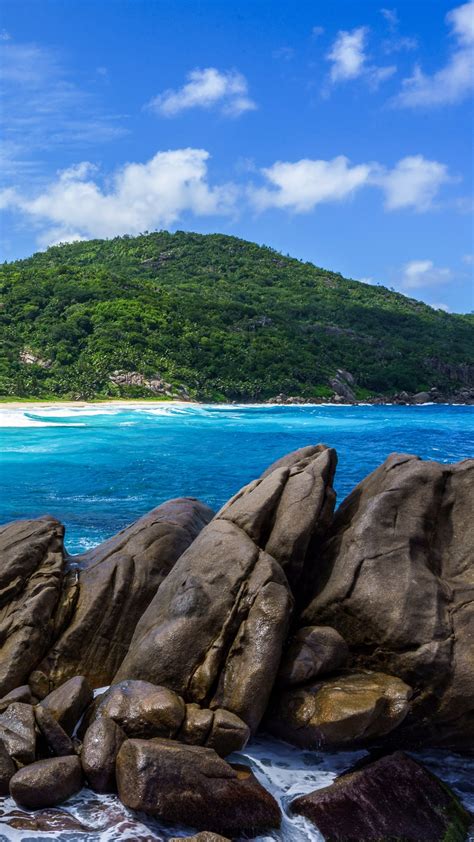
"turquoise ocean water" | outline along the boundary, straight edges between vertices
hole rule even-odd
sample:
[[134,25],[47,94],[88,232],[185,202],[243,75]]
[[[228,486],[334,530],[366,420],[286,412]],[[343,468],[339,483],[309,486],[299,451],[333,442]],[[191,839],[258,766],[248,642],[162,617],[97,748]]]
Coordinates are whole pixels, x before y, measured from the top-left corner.
[[98,543],[163,501],[180,495],[197,496],[216,509],[243,484],[257,476],[268,464],[288,451],[309,444],[323,442],[337,449],[339,460],[336,483],[339,501],[392,451],[411,452],[426,458],[449,462],[474,455],[474,408],[465,406],[223,406],[150,404],[142,409],[94,407],[88,409],[51,407],[40,412],[0,409],[1,468],[0,473],[0,522],[49,513],[59,518],[67,526],[66,543],[70,552],[79,552]]
[[[138,408],[92,407],[87,409],[50,407],[42,412],[0,409],[1,468],[0,473],[0,522],[51,513],[67,525],[66,544],[71,553],[92,547],[166,499],[182,495],[198,496],[216,509],[244,483],[256,477],[269,463],[292,449],[320,441],[338,449],[339,463],[335,482],[339,501],[392,451],[416,453],[422,457],[450,463],[474,455],[474,408],[462,406],[304,406],[290,407],[178,405],[154,404]],[[260,842],[323,842],[320,833],[304,819],[291,816],[287,806],[295,796],[327,785],[362,753],[303,752],[262,736],[246,748],[242,756],[283,807],[282,831],[259,837]],[[0,799],[0,842],[39,839],[90,842],[117,842],[124,839],[148,840],[190,835],[186,828],[170,828],[143,816],[130,814],[113,796],[98,796],[85,789],[66,804],[65,810],[89,828],[89,832],[21,832],[8,827],[8,818],[16,807],[10,799]],[[468,808],[474,811],[474,761],[442,751],[429,751],[416,755],[456,790]]]

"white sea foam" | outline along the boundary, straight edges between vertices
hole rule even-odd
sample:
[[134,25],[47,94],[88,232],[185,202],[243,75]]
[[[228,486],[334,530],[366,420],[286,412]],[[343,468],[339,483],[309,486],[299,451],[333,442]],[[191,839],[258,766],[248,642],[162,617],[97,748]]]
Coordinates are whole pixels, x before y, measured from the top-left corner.
[[[336,776],[366,753],[362,751],[326,753],[298,749],[270,738],[262,737],[253,741],[249,747],[228,759],[234,762],[243,762],[249,765],[264,787],[271,792],[281,806],[283,817],[281,830],[258,836],[258,842],[322,842],[323,837],[311,823],[302,817],[290,814],[289,805],[294,798],[330,784]],[[11,799],[0,799],[0,842],[30,842],[37,839],[61,842],[115,842],[126,840],[168,840],[171,836],[185,837],[193,833],[191,828],[169,826],[144,815],[127,810],[115,796],[99,796],[86,788],[60,808],[88,828],[83,832],[70,830],[56,831],[21,831],[8,827],[8,815],[17,808]],[[473,761],[441,750],[414,755],[456,790],[468,809],[474,810]],[[108,688],[99,688],[97,694]]]

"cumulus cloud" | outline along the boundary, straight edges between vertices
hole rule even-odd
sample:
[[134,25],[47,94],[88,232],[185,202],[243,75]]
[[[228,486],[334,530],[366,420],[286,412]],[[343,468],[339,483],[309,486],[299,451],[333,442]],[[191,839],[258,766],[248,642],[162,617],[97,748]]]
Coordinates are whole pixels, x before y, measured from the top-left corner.
[[403,157],[392,169],[375,166],[371,174],[371,183],[382,188],[385,194],[385,205],[388,210],[396,210],[404,208],[413,208],[419,211],[424,211],[430,208],[441,186],[453,180],[449,174],[446,165],[436,161],[429,160],[420,155]]
[[328,161],[305,159],[295,162],[277,162],[270,167],[262,169],[262,174],[271,186],[252,189],[251,198],[256,208],[260,210],[270,207],[287,208],[299,213],[310,211],[319,203],[344,199],[367,182],[371,166],[364,164],[351,167],[348,157],[340,156]]
[[442,184],[451,180],[446,166],[436,161],[430,161],[419,155],[403,158],[391,169],[374,162],[352,165],[346,156],[338,156],[330,160],[303,159],[295,162],[278,162],[260,171],[267,183],[264,187],[252,187],[249,192],[252,203],[259,211],[270,207],[285,208],[297,213],[308,212],[321,202],[338,201],[348,198],[363,187],[371,186],[380,188],[384,193],[386,210],[409,208],[424,212],[429,209]]
[[40,234],[40,244],[45,245],[55,242],[92,237],[108,237],[125,233],[136,234],[151,228],[171,225],[187,211],[197,216],[229,212],[235,200],[235,189],[231,184],[213,187],[208,183],[207,163],[210,154],[202,149],[187,148],[158,153],[146,163],[128,163],[113,176],[109,189],[105,189],[98,184],[96,166],[86,161],[59,173],[57,179],[35,197],[28,197],[13,190],[5,191],[3,204],[28,216],[44,229]]
[[451,269],[447,268],[436,267],[433,261],[428,259],[422,260],[412,260],[405,264],[402,268],[400,280],[401,287],[405,289],[415,289],[446,284],[450,282],[453,278],[453,273]]
[[358,27],[351,31],[340,31],[337,36],[327,57],[332,64],[330,72],[330,77],[333,82],[343,81],[356,78],[362,74],[366,60],[365,50],[368,32],[368,27]]
[[339,31],[331,49],[327,54],[327,58],[331,64],[329,76],[330,82],[334,84],[363,77],[374,90],[382,83],[396,72],[396,66],[392,65],[384,67],[369,64],[366,50],[369,31],[368,27],[362,26],[349,31]]
[[187,75],[187,83],[177,90],[169,89],[153,98],[146,106],[149,110],[167,117],[173,117],[183,111],[194,108],[203,108],[207,109],[217,106],[224,115],[236,117],[247,111],[256,109],[258,105],[248,96],[248,82],[242,74],[234,70],[222,72],[213,67],[202,69],[196,68]]
[[400,107],[434,107],[458,103],[465,99],[474,88],[474,2],[468,2],[450,11],[446,16],[446,21],[451,30],[451,35],[455,43],[446,65],[431,75],[425,74],[419,65],[415,66],[412,76],[403,80],[401,91],[394,100],[393,104]]

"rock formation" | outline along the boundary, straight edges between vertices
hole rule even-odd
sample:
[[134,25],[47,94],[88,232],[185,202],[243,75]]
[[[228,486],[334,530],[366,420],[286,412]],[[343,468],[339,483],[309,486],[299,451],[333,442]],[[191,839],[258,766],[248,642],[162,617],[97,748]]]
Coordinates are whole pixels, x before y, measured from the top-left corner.
[[[232,835],[280,826],[280,809],[247,769],[226,763],[223,758],[242,747],[261,725],[275,735],[308,749],[437,745],[474,753],[474,520],[472,516],[474,460],[444,465],[394,453],[353,491],[333,516],[335,452],[321,444],[289,453],[238,492],[215,516],[207,506],[189,497],[165,503],[94,550],[77,557],[68,556],[63,547],[64,527],[52,517],[11,523],[0,530],[0,796],[8,791],[25,808],[51,808],[76,792],[84,782],[97,792],[118,792],[124,804],[174,822]],[[442,811],[454,803],[426,772],[401,754],[341,778],[333,787],[302,797],[292,804],[335,841],[351,827],[365,840],[390,835],[411,839],[397,807],[404,797],[411,816],[411,794],[422,782],[437,816],[420,800],[431,841],[451,831]],[[390,780],[394,795],[384,814],[379,807],[380,782]],[[14,819],[31,829],[51,826],[47,814],[32,821],[20,815]]]
[[82,555],[71,558],[57,620],[58,630],[57,637],[45,658],[38,665],[30,682],[36,693],[41,696],[77,674],[84,675],[93,687],[108,685],[125,655],[136,624],[175,562],[214,514],[207,506],[192,498],[180,498],[161,505],[98,547]]
[[316,593],[301,617],[304,625],[323,624],[335,628],[348,643],[353,666],[389,673],[402,679],[415,690],[411,714],[404,723],[413,737],[466,750],[467,745],[474,746],[474,520],[472,513],[474,478],[474,459],[452,465],[423,460],[411,455],[392,454],[385,463],[362,482],[342,504],[337,512],[318,560],[319,570]]
[[181,557],[162,585],[137,625],[129,650],[115,679],[142,678],[173,689],[187,701],[211,708],[222,707],[238,715],[255,732],[264,713],[278,668],[291,614],[292,598],[286,575],[296,582],[302,573],[307,547],[330,513],[335,499],[330,485],[335,463],[334,452],[320,446],[292,454],[232,498]]

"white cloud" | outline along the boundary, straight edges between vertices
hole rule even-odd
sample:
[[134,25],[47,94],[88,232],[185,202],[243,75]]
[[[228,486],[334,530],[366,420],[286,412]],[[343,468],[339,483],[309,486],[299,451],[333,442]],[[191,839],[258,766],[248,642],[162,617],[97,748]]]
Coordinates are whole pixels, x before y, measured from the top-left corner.
[[327,57],[332,64],[330,72],[330,78],[334,82],[357,78],[363,71],[366,59],[365,50],[368,31],[368,27],[358,27],[351,31],[339,31],[335,41]]
[[446,16],[446,20],[451,29],[451,34],[455,41],[455,45],[445,66],[431,75],[425,74],[419,65],[415,66],[412,76],[403,80],[401,91],[392,103],[400,107],[433,107],[458,103],[465,99],[474,88],[474,2],[468,2],[450,11]]
[[433,309],[441,310],[448,313],[451,312],[451,308],[445,303],[441,302],[437,302],[430,305]]
[[465,264],[468,265],[473,265],[474,263],[474,254],[470,253],[463,255],[462,259]]
[[350,31],[339,31],[330,51],[327,55],[327,59],[331,62],[331,67],[329,77],[332,84],[363,77],[372,89],[377,89],[381,83],[392,76],[397,70],[395,65],[380,67],[368,63],[368,57],[366,52],[367,40],[369,31],[368,27],[361,26]]
[[264,187],[252,187],[249,191],[251,202],[259,211],[272,207],[289,209],[297,213],[308,212],[322,202],[339,201],[347,198],[366,185],[380,188],[385,195],[385,206],[387,210],[411,208],[421,212],[429,209],[442,184],[452,180],[445,165],[418,155],[401,159],[391,170],[374,162],[352,165],[347,157],[339,156],[329,160],[304,159],[294,162],[277,162],[270,167],[260,170],[267,183]]
[[450,282],[453,278],[453,274],[452,269],[436,267],[432,260],[426,259],[424,260],[413,260],[405,264],[402,268],[400,279],[400,284],[403,289],[415,289],[446,284]]
[[413,50],[417,48],[418,44],[417,39],[409,36],[401,36],[399,33],[399,18],[396,9],[381,8],[380,12],[385,19],[390,37],[382,42],[382,48],[385,53],[389,54],[406,50]]
[[390,30],[393,31],[397,31],[398,27],[399,21],[398,15],[396,9],[381,8],[380,12],[386,21]]
[[158,153],[147,163],[127,163],[113,176],[109,190],[103,189],[92,177],[97,174],[96,167],[87,161],[58,174],[57,179],[32,199],[10,189],[3,204],[21,212],[43,228],[39,237],[42,244],[88,237],[108,237],[125,233],[136,234],[151,228],[171,225],[187,211],[198,216],[230,212],[235,199],[235,189],[232,184],[213,187],[208,184],[207,167],[209,153],[201,149],[187,148]]
[[310,211],[319,203],[344,199],[368,181],[370,166],[365,164],[351,167],[349,160],[344,156],[339,156],[329,161],[304,159],[296,162],[277,162],[270,167],[261,171],[265,179],[270,183],[271,187],[253,188],[250,192],[251,200],[259,211],[269,207],[287,208],[298,213]]
[[214,106],[219,106],[222,113],[228,116],[238,116],[247,111],[257,109],[256,103],[248,95],[248,85],[244,76],[235,70],[222,72],[215,68],[211,67],[203,69],[194,69],[187,76],[187,82],[183,87],[177,90],[169,89],[155,97],[148,103],[147,108],[152,111],[168,117],[172,117],[185,110],[193,108],[210,108]]
[[424,211],[430,208],[441,186],[453,180],[450,176],[446,165],[426,159],[421,155],[403,157],[391,170],[381,167],[374,167],[371,177],[371,183],[382,188],[385,193],[385,205],[388,210],[394,210],[411,207],[419,211]]

